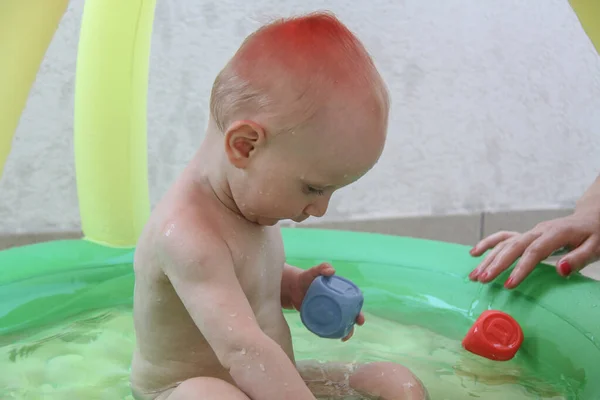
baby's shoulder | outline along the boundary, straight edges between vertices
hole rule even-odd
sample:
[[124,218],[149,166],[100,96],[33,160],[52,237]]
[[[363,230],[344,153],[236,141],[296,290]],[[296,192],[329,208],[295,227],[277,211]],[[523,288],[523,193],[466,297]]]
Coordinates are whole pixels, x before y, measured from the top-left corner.
[[158,204],[150,217],[147,230],[149,234],[145,235],[144,247],[158,258],[156,260],[163,270],[170,267],[179,270],[187,266],[197,269],[204,265],[228,262],[231,258],[226,224],[223,224],[224,217],[210,199],[197,197],[192,198],[177,193],[173,193]]
[[171,219],[162,227],[160,242],[161,250],[165,251],[171,257],[183,256],[188,258],[194,255],[196,256],[206,254],[217,253],[223,250],[229,250],[222,233],[218,227],[205,219],[194,216]]

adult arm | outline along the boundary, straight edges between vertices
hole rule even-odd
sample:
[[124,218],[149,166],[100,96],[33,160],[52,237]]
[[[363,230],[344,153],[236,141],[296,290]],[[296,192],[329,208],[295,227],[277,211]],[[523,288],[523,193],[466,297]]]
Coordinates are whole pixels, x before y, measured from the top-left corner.
[[510,232],[498,232],[483,239],[471,251],[472,256],[480,256],[488,250],[492,249],[479,265],[469,276],[471,280],[487,283],[493,280],[502,272],[507,269],[518,259],[516,266],[505,283],[505,287],[511,289],[519,285],[539,263],[561,248],[566,248],[570,251],[559,260],[556,267],[559,274],[563,276],[568,276],[600,258],[600,175],[577,202],[574,212],[569,216],[540,223],[532,229],[524,233]]

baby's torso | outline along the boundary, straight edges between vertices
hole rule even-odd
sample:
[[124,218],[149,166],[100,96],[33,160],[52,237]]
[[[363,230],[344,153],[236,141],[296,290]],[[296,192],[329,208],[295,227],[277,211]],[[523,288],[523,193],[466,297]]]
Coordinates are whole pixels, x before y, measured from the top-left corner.
[[[138,244],[135,259],[136,280],[134,294],[134,318],[137,341],[137,347],[132,364],[132,384],[141,390],[160,390],[192,377],[203,376],[212,376],[232,382],[228,372],[223,369],[214,353],[191,318],[163,271],[160,261],[162,255],[157,253],[156,246],[158,235],[166,235],[169,229],[181,229],[185,224],[198,223],[213,224],[212,228],[218,231],[231,250],[237,277],[263,331],[280,345],[293,361],[293,352],[289,328],[283,316],[280,299],[281,276],[285,258],[280,232],[277,227],[258,227],[231,215],[220,215],[210,212],[210,204],[202,204],[203,210],[193,210],[200,206],[183,204],[180,215],[166,221],[159,209],[155,211]],[[235,315],[224,316],[224,318],[235,318]],[[183,255],[188,250],[182,248]]]

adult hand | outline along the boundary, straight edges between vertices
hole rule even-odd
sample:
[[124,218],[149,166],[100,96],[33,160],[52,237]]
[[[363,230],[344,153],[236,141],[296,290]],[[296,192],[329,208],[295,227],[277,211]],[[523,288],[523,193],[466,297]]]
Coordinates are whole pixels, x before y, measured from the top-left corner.
[[536,265],[563,247],[571,250],[558,261],[556,268],[558,273],[562,276],[566,277],[600,258],[600,212],[595,208],[587,207],[569,216],[548,221],[542,222],[526,233],[508,232],[500,232],[490,235],[479,242],[470,252],[472,256],[479,256],[491,248],[492,250],[469,276],[471,280],[486,283],[491,281],[508,268],[520,257],[520,259],[504,285],[508,289],[515,288],[532,272]]

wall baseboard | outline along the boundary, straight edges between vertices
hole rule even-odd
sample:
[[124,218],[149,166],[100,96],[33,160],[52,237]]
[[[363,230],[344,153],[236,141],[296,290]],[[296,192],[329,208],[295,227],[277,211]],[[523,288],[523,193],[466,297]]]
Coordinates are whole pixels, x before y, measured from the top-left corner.
[[82,233],[75,231],[58,231],[54,232],[37,232],[13,234],[0,233],[0,250],[4,250],[9,248],[56,240],[77,239],[82,237]]
[[506,230],[522,232],[529,230],[539,223],[548,220],[563,217],[572,213],[573,209],[560,209],[556,210],[531,210],[455,215],[425,216],[388,218],[350,221],[320,222],[310,222],[298,225],[284,223],[283,226],[294,226],[298,228],[308,228],[335,229],[368,232],[405,236],[450,242],[468,245],[473,245],[486,236],[495,232]]

